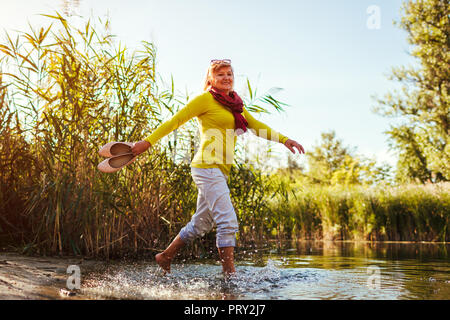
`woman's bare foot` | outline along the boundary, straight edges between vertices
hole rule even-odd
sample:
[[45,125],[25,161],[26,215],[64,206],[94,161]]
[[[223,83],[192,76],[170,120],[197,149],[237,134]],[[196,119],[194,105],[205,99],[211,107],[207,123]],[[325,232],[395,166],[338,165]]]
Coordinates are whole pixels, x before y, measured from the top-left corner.
[[171,259],[169,258],[163,252],[158,254],[155,257],[156,261],[158,264],[165,272],[170,273],[170,271]]
[[185,244],[183,240],[182,241],[179,235],[177,235],[173,241],[171,243],[164,251],[160,253],[155,256],[155,259],[158,264],[165,272],[170,273],[170,267],[172,259],[176,256],[176,254],[180,248],[182,248]]

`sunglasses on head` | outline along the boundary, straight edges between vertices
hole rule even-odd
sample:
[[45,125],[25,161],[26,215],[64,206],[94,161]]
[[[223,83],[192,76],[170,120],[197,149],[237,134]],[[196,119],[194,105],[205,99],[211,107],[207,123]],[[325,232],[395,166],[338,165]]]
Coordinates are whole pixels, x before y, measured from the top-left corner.
[[213,59],[212,61],[211,59],[211,64],[215,64],[222,63],[231,64],[231,60],[229,59]]

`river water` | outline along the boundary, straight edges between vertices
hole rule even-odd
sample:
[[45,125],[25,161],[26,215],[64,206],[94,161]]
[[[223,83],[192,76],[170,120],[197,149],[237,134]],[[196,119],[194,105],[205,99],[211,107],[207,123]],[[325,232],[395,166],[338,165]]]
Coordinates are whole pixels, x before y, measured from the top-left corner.
[[203,259],[187,262],[178,261],[172,265],[172,273],[166,275],[152,262],[114,262],[83,274],[82,286],[78,298],[93,299],[238,299],[275,299],[279,300],[298,299],[345,299],[368,300],[386,299],[390,300],[405,299],[450,299],[450,277],[449,244],[411,243],[351,243],[302,242],[294,244],[288,243],[282,248],[269,247],[238,252],[236,256],[237,275],[230,279],[225,279],[221,271],[220,263],[213,259]]

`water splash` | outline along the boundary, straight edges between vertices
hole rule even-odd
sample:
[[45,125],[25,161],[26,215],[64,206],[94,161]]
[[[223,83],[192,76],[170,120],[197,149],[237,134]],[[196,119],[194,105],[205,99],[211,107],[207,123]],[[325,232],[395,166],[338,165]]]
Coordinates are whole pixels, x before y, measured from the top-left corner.
[[225,278],[221,271],[221,267],[217,265],[201,265],[189,264],[172,266],[172,273],[163,275],[161,270],[155,265],[136,264],[130,265],[115,265],[89,273],[83,283],[81,293],[89,298],[105,299],[244,299],[261,297],[266,299],[270,296],[270,292],[275,292],[279,289],[285,287],[293,281],[314,281],[317,275],[313,272],[303,269],[295,271],[281,268],[282,263],[269,259],[265,267],[237,267],[237,274],[229,278]]

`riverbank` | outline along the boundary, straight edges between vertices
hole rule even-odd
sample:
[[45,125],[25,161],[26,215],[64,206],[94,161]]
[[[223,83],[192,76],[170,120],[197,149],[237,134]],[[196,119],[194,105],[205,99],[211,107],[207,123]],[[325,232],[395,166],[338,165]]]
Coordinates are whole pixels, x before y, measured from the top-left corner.
[[69,265],[76,265],[82,268],[88,268],[104,262],[74,257],[39,257],[25,256],[14,253],[0,253],[0,300],[34,300],[38,299],[43,300],[64,299],[70,297],[70,299],[77,299],[77,296],[70,296],[64,295],[67,280],[70,275],[66,272]]

